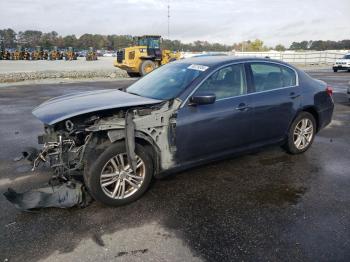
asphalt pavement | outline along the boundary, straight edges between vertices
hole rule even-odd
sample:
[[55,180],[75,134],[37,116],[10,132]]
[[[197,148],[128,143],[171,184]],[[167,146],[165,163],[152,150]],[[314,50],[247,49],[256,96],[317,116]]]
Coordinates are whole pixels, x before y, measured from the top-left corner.
[[42,169],[32,172],[27,161],[13,161],[25,146],[36,146],[36,136],[42,132],[42,124],[30,114],[33,107],[52,97],[77,91],[124,87],[130,84],[132,80],[63,84],[13,86],[0,89],[0,261],[203,261],[350,261],[350,105],[344,93],[350,80],[350,73],[336,73],[325,71],[311,74],[335,87],[335,111],[332,123],[318,134],[311,149],[303,155],[291,156],[278,147],[272,147],[250,154],[218,162],[176,174],[162,180],[155,180],[150,189],[141,199],[129,205],[116,208],[106,207],[96,202],[84,209],[48,209],[27,213],[16,210],[2,195],[9,186],[19,191],[39,187],[48,181],[50,169]]

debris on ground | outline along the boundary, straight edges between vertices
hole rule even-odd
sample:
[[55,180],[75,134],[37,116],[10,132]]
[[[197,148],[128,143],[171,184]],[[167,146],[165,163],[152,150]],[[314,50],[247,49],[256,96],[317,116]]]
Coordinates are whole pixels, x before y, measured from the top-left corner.
[[68,208],[76,206],[82,208],[88,206],[92,202],[92,198],[86,190],[84,185],[80,181],[71,180],[66,182],[61,182],[55,185],[49,185],[45,187],[28,191],[23,193],[18,193],[14,190],[10,188],[4,194],[7,200],[11,202],[14,206],[20,210],[24,211],[28,211],[36,209],[51,207],[64,208]]

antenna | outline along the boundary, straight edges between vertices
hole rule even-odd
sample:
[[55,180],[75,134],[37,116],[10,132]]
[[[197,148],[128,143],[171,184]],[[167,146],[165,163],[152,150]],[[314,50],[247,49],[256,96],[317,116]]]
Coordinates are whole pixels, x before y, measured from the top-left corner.
[[170,39],[170,0],[168,0],[168,7],[167,5],[168,9],[168,39]]

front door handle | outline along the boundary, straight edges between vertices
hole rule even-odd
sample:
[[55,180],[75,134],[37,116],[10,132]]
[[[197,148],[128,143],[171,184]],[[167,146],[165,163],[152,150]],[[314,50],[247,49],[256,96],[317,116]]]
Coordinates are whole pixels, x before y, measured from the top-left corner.
[[244,103],[240,103],[236,108],[236,110],[243,111],[245,111],[249,109],[249,106]]
[[291,99],[294,99],[300,96],[300,94],[296,94],[295,92],[291,92],[289,95]]

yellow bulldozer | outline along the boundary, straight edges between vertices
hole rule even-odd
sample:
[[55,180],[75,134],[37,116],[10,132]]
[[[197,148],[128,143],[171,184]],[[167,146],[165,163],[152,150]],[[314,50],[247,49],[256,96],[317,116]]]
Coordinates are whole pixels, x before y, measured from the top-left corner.
[[45,54],[43,48],[39,46],[36,46],[36,48],[31,54],[31,60],[43,60],[45,56]]
[[63,59],[63,54],[58,50],[57,46],[54,46],[52,50],[50,51],[49,56],[49,60],[59,60]]
[[114,66],[122,69],[127,71],[127,72],[130,77],[143,76],[152,71],[156,68],[160,66],[176,60],[180,59],[180,52],[173,52],[169,50],[161,50],[161,37],[156,35],[147,35],[139,37],[134,37],[135,45],[130,47],[125,48],[117,52],[117,58],[114,63]]
[[98,60],[97,54],[93,47],[90,47],[87,53],[86,54],[86,61],[91,61]]
[[78,60],[77,59],[77,54],[74,50],[73,47],[69,47],[68,50],[67,49],[64,55],[66,61]]
[[22,47],[21,46],[17,46],[17,48],[11,55],[11,60],[23,60],[24,58],[24,52]]

